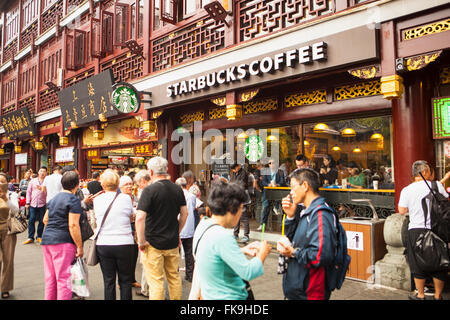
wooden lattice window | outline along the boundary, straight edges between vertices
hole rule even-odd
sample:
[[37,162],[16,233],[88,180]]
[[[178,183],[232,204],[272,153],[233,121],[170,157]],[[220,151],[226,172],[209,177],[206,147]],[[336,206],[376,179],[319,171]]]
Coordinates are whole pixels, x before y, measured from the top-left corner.
[[47,90],[49,89],[42,91],[39,93],[39,107],[38,112],[41,112],[51,110],[56,108],[59,107],[59,102],[57,93],[53,90]]
[[74,40],[74,36],[69,34],[66,34],[65,45],[66,43],[66,56],[65,58],[66,64],[65,68],[68,70],[76,70],[75,66],[74,53],[75,47]]
[[128,53],[122,55],[107,62],[101,65],[101,72],[102,72],[108,69],[112,69],[115,81],[121,81],[126,82],[130,80],[140,78],[143,74],[143,60],[141,56],[135,55],[130,54],[132,53]]
[[36,87],[36,79],[37,67],[35,66],[31,66],[33,67],[29,68],[23,72],[21,74],[19,78],[20,86],[20,95],[18,96],[23,96],[33,91]]
[[21,34],[20,50],[26,47],[32,43],[33,39],[37,39],[36,38],[38,34],[38,25],[37,21],[32,24],[24,31]]
[[3,61],[4,63],[12,59],[17,51],[17,38],[12,41],[6,46],[5,47],[3,53]]
[[176,25],[177,22],[178,0],[160,0],[160,4],[159,8],[161,9],[160,16],[161,21]]
[[20,101],[19,100],[18,109],[27,108],[31,116],[33,116],[35,113],[36,101],[36,97],[34,96],[32,96]]
[[6,104],[15,100],[16,98],[16,78],[13,78],[5,83],[3,86],[3,93],[4,95],[3,100],[5,104]]
[[55,25],[57,18],[57,16],[61,17],[63,12],[63,2],[64,1],[60,0],[56,2],[54,1],[50,4],[48,6],[42,14],[41,23],[41,33],[43,33]]
[[38,15],[38,11],[39,1],[37,0],[24,0],[22,4],[22,16],[23,14],[22,20],[23,26],[22,30],[25,30],[29,24],[30,25],[36,19]]
[[103,57],[104,53],[102,46],[102,40],[101,23],[101,19],[91,18],[91,41],[90,54],[92,57],[99,58]]
[[115,10],[115,38],[114,45],[117,46],[124,47],[126,41],[130,39],[130,7],[128,4],[116,3]]
[[58,69],[63,67],[62,66],[62,49],[60,49],[55,51],[54,53],[47,56],[41,62],[41,81],[40,86],[44,85],[46,82],[50,81],[54,82],[54,80],[57,80],[58,76]]
[[83,31],[75,29],[74,32],[74,65],[75,69],[78,69],[83,68],[86,62],[86,51],[87,35],[86,31]]
[[101,22],[101,34],[102,32],[101,39],[102,49],[100,50],[106,54],[112,53],[113,51],[113,13],[105,11],[102,11]]
[[19,31],[19,7],[17,6],[16,8],[6,13],[5,32],[5,44],[7,44],[11,41],[18,35]]

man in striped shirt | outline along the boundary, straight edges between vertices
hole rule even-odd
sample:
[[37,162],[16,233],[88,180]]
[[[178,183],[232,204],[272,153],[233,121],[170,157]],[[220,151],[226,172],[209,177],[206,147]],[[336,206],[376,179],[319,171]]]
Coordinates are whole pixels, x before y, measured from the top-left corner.
[[43,219],[45,213],[46,207],[46,193],[43,186],[44,180],[47,174],[47,167],[41,167],[38,173],[38,177],[35,178],[30,181],[27,189],[26,198],[26,207],[29,208],[28,235],[28,239],[22,244],[29,244],[34,242],[34,238],[36,230],[35,225],[36,220],[38,221],[37,236],[36,241],[40,244],[44,228]]

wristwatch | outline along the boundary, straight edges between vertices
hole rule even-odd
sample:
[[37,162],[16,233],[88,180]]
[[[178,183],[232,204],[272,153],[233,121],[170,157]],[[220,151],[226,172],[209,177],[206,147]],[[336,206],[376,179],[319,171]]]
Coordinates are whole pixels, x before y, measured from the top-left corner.
[[294,248],[294,250],[291,255],[291,258],[295,258],[296,257],[299,250],[299,248]]

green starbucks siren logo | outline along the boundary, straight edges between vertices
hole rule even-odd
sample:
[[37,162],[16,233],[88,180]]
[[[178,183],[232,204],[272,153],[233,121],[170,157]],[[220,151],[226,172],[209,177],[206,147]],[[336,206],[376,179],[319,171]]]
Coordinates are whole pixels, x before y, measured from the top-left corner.
[[130,113],[135,112],[139,109],[140,103],[140,98],[138,93],[136,89],[132,85],[125,83],[118,83],[112,93],[112,104],[119,112],[124,113]]
[[245,155],[247,159],[251,162],[255,162],[261,159],[262,156],[264,151],[264,145],[261,139],[258,135],[252,135],[247,138],[245,142]]

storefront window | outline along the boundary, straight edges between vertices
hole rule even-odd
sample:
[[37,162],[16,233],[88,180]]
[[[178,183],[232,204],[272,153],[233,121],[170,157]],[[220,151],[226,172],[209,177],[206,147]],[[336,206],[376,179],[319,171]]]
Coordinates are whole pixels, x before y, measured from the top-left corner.
[[[323,185],[349,185],[353,188],[372,189],[393,189],[391,125],[391,117],[384,117],[378,117],[310,123],[304,125],[303,132],[303,153],[310,161],[310,166],[321,174]],[[338,171],[338,175],[328,174],[330,165],[326,166],[324,162],[324,156],[329,156],[333,167],[335,162]],[[328,176],[333,178],[327,180]]]

